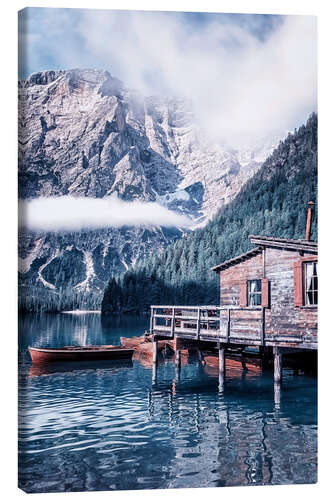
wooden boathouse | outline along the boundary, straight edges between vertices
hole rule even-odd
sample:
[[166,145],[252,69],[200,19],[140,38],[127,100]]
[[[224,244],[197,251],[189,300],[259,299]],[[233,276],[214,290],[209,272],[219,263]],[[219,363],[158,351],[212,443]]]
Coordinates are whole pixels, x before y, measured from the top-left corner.
[[[262,353],[272,352],[274,359],[274,381],[280,383],[282,372],[282,354],[288,353],[313,350],[317,350],[318,265],[318,244],[310,239],[313,203],[309,202],[306,232],[306,239],[299,240],[250,235],[249,240],[255,246],[249,251],[215,266],[211,269],[219,275],[220,285],[220,304],[211,306],[182,306],[152,305],[150,329],[154,342],[154,361],[157,362],[157,341],[164,339],[179,339],[179,344],[190,341],[192,346],[197,345],[199,349],[206,342],[219,350],[219,372],[224,376],[225,366],[225,350],[234,347],[258,346]],[[176,350],[176,362],[180,360],[179,351]]]

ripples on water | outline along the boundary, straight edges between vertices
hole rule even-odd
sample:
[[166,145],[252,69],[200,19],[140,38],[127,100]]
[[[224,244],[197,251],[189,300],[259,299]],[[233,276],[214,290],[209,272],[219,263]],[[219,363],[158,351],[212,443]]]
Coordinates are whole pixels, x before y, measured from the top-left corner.
[[102,324],[99,316],[74,317],[66,315],[46,316],[26,316],[20,322],[19,426],[19,486],[27,492],[140,489],[272,484],[312,483],[316,481],[317,441],[316,379],[285,370],[280,406],[274,405],[272,374],[260,374],[233,370],[227,373],[223,395],[218,393],[218,379],[195,360],[183,366],[178,374],[172,361],[158,365],[156,381],[152,380],[152,368],[137,362],[68,363],[51,365],[43,370],[32,368],[28,360],[27,345],[49,345],[56,346],[83,343],[119,343],[120,335],[129,336],[141,334],[147,326],[146,320],[130,319]]

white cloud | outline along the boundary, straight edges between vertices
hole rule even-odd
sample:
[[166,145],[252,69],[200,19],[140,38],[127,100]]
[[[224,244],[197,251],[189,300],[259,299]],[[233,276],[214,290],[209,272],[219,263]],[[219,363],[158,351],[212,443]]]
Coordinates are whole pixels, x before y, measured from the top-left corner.
[[139,89],[146,95],[157,94],[184,96],[192,99],[197,116],[211,138],[221,141],[232,147],[248,146],[252,141],[299,126],[316,107],[316,60],[317,56],[316,35],[316,18],[303,16],[285,16],[262,42],[252,32],[236,23],[218,22],[218,16],[212,17],[212,21],[199,28],[184,26],[184,17],[160,13],[145,12],[117,13],[84,11],[78,29],[85,42],[85,49],[94,56],[114,64],[115,69],[126,84]]
[[317,106],[317,35],[316,18],[312,16],[268,16],[207,14],[204,22],[198,22],[192,14],[159,12],[65,9],[32,9],[29,18],[30,32],[41,34],[40,40],[28,46],[30,65],[35,71],[43,69],[89,67],[108,69],[112,75],[122,79],[127,87],[140,90],[144,95],[174,95],[191,99],[199,122],[211,138],[234,148],[246,147],[255,142],[278,135],[299,126]]
[[190,220],[186,217],[171,211],[156,203],[146,203],[137,201],[129,202],[118,199],[116,195],[103,199],[89,198],[80,198],[69,196],[42,198],[19,202],[19,226],[36,231],[73,231],[84,229],[130,226],[162,226],[169,227],[180,226],[184,227],[190,225]]

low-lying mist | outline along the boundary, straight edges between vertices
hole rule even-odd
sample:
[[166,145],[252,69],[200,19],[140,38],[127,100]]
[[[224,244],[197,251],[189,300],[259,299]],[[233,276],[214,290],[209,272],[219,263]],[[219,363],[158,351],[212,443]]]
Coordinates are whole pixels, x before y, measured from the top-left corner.
[[44,198],[39,198],[31,200],[19,200],[19,227],[33,231],[74,231],[84,229],[88,229],[129,226],[146,226],[185,227],[190,225],[191,221],[187,217],[172,211],[154,202],[124,201],[115,195],[102,199],[67,196]]

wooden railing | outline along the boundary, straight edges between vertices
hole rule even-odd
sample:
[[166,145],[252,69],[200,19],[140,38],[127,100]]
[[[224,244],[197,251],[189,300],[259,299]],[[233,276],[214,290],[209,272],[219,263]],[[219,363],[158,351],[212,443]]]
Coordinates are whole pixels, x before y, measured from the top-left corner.
[[256,345],[263,345],[265,338],[265,309],[262,307],[253,307],[249,308],[214,306],[175,306],[151,305],[150,332],[154,335],[169,337],[179,337],[206,340],[220,340],[224,342],[240,342],[245,340]]
[[259,306],[250,307],[228,306],[183,306],[151,305],[150,333],[158,337],[179,338],[235,344],[241,344],[259,346],[265,346],[302,347],[308,349],[317,349],[317,337],[306,333],[293,331],[292,323],[287,334],[272,333],[268,317],[268,327],[266,323],[266,308]]

